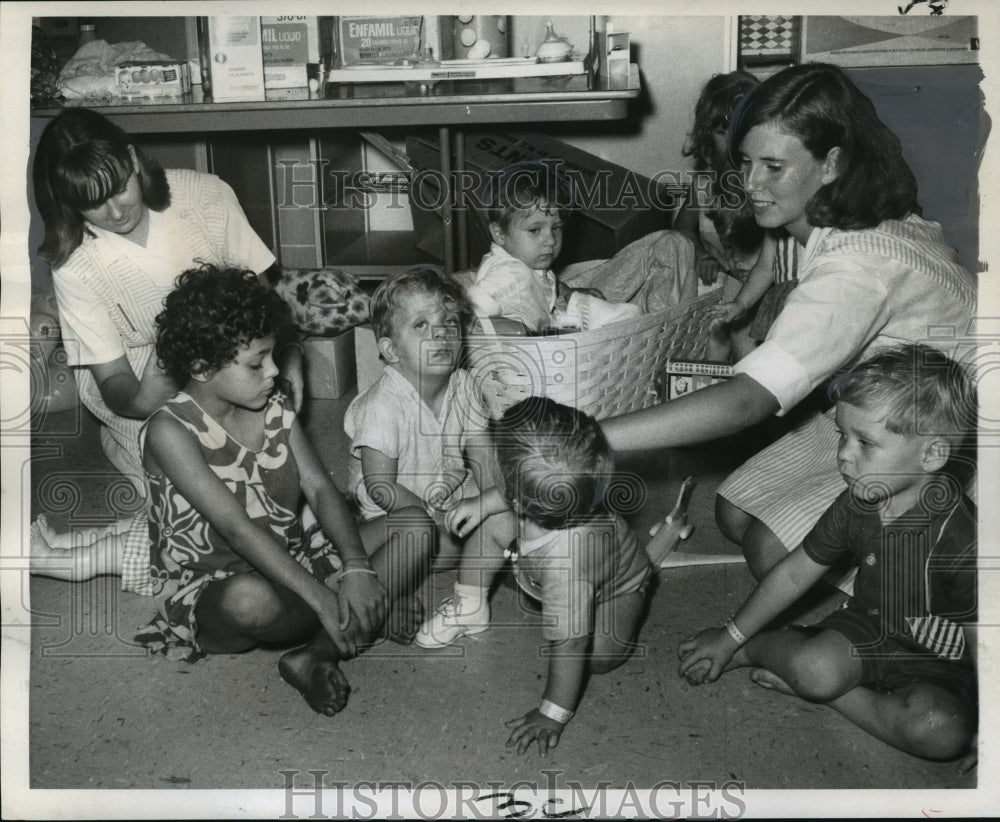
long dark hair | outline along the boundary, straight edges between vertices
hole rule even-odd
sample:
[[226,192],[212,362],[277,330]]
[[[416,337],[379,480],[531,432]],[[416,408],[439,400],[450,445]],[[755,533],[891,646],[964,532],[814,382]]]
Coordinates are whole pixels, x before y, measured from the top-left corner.
[[730,147],[734,154],[750,130],[756,126],[771,123],[787,134],[796,136],[817,160],[823,160],[832,148],[839,147],[838,176],[834,181],[821,187],[806,206],[806,217],[811,225],[851,229],[871,228],[887,219],[900,219],[911,213],[919,213],[916,179],[902,156],[900,141],[878,117],[872,101],[862,93],[840,68],[830,64],[810,63],[790,67],[768,78],[741,101],[733,118]]
[[720,173],[726,169],[720,168],[713,138],[714,134],[724,134],[728,132],[731,119],[739,101],[759,84],[758,79],[745,71],[734,71],[726,74],[715,75],[704,86],[695,107],[693,127],[682,150],[682,154],[693,158],[696,171],[713,170]]
[[[33,165],[33,180],[35,199],[45,227],[45,237],[38,251],[43,260],[57,267],[63,264],[83,241],[86,225],[80,211],[98,206],[123,188],[133,171],[137,172],[145,206],[156,211],[163,211],[170,204],[170,192],[165,173],[158,163],[146,157],[123,130],[101,115],[88,109],[79,108],[65,111],[50,121],[40,138]],[[133,146],[138,167],[134,169],[129,147]]]

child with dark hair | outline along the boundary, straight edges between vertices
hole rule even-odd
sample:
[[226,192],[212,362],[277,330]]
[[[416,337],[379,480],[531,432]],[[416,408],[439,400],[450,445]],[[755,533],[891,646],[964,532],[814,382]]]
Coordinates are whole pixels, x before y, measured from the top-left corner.
[[605,508],[604,495],[614,471],[610,448],[594,417],[546,398],[530,397],[514,405],[489,427],[497,460],[498,486],[518,521],[518,537],[511,549],[516,579],[521,589],[541,602],[546,646],[540,656],[548,658],[548,680],[539,707],[506,724],[513,729],[507,743],[523,754],[534,741],[543,756],[556,746],[581,697],[587,675],[612,671],[624,663],[635,650],[651,568],[647,554],[622,518]]
[[[278,372],[272,355],[290,326],[290,308],[251,272],[207,266],[183,273],[157,319],[156,355],[183,389],[150,417],[144,429],[143,460],[150,488],[150,564],[159,613],[136,637],[139,642],[172,658],[193,661],[206,654],[244,652],[261,644],[302,645],[279,658],[279,671],[316,712],[332,715],[346,706],[350,686],[338,666],[384,635],[387,611],[412,607],[411,594],[428,570],[430,553],[418,543],[365,544],[351,513],[304,434],[285,395],[275,389]],[[307,539],[299,515],[302,496],[317,520],[316,533]]]
[[482,194],[492,242],[490,252],[484,256],[468,293],[478,316],[511,321],[493,325],[500,332],[538,333],[547,329],[564,327],[591,328],[636,316],[643,311],[638,305],[606,302],[598,290],[590,288],[571,288],[559,282],[552,268],[562,248],[564,224],[573,207],[573,189],[567,178],[558,172],[555,162],[527,161],[506,168],[489,180]]
[[[455,585],[455,593],[439,608],[440,617],[449,619],[460,613],[469,634],[485,630],[489,622],[488,583],[481,584],[480,571],[490,578],[503,563],[503,550],[515,532],[514,519],[492,485],[485,434],[488,414],[468,372],[460,366],[463,332],[472,312],[462,288],[437,269],[423,265],[386,279],[376,290],[371,301],[371,321],[385,368],[379,379],[349,404],[343,425],[351,441],[348,486],[360,506],[365,528],[384,529],[394,522],[406,522],[400,528],[431,534],[439,568],[456,563],[460,554],[466,557]],[[419,646],[431,642],[424,626],[414,638]],[[460,536],[456,534],[456,520],[465,527]]]
[[[680,643],[680,674],[693,684],[714,681],[723,671],[751,666],[751,679],[762,686],[830,706],[874,736],[906,752],[937,761],[957,758],[968,752],[977,724],[976,635],[977,593],[976,509],[955,477],[961,450],[976,430],[976,399],[971,381],[958,364],[933,349],[916,343],[885,350],[834,379],[831,386],[839,435],[836,460],[847,487],[798,546],[768,572],[751,595],[722,629],[707,629]],[[766,631],[766,626],[813,585],[833,564],[846,560],[858,568],[853,597],[815,626]],[[963,759],[963,768],[972,767],[973,754]]]
[[[700,279],[708,285],[717,281],[720,270],[742,280],[756,259],[756,253],[764,239],[764,233],[756,224],[739,181],[739,172],[730,159],[728,136],[733,115],[738,103],[760,82],[752,75],[741,70],[715,75],[703,86],[695,107],[693,127],[682,150],[683,155],[692,157],[698,180],[708,176],[709,186],[697,186],[675,221],[675,228],[689,233],[695,241],[697,266]],[[694,195],[708,193],[709,202],[697,202]]]
[[731,126],[740,106],[760,82],[752,75],[741,70],[713,76],[703,88],[695,109],[694,126],[682,153],[694,158],[696,172],[711,172],[710,201],[703,208],[697,203],[688,204],[679,216],[675,227],[690,232],[697,239],[696,264],[701,280],[707,284],[715,283],[720,272],[730,275],[724,283],[724,301],[708,310],[712,334],[708,356],[713,359],[741,359],[762,341],[797,279],[798,258],[802,250],[796,241],[784,231],[767,231],[758,225],[739,178],[739,169],[732,159],[729,145]]

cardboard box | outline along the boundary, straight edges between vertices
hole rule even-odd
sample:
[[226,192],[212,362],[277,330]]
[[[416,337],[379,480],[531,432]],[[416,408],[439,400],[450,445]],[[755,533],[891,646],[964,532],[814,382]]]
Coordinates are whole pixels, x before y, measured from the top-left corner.
[[266,89],[289,88],[308,87],[307,64],[320,62],[319,25],[316,16],[262,16],[260,20],[262,56],[264,73],[264,85]]
[[302,341],[305,370],[305,392],[307,397],[318,399],[337,399],[343,396],[354,387],[356,381],[354,328],[334,337],[307,337]]
[[421,29],[422,17],[418,15],[386,17],[363,16],[339,16],[338,25],[338,66],[356,65],[390,64],[398,60],[417,57],[420,52]]
[[203,91],[215,101],[234,100],[265,100],[264,77],[261,38],[260,17],[242,16],[226,17],[197,17],[197,24]]
[[[658,189],[655,181],[556,139],[536,133],[502,133],[467,131],[465,137],[465,164],[477,189],[487,180],[487,172],[499,170],[519,161],[531,159],[562,159],[559,170],[568,173],[581,190],[581,208],[573,214],[565,229],[562,251],[556,264],[557,268],[576,262],[609,258],[631,242],[652,232],[668,228],[672,221],[672,213],[679,205]],[[435,205],[438,194],[430,188],[434,181],[426,174],[428,190],[410,192],[411,208],[421,250],[440,258],[442,243],[441,213],[421,204]],[[415,168],[439,170],[440,165],[439,144],[435,133],[406,138],[406,151]],[[489,251],[490,241],[484,213],[470,208],[468,217],[469,265],[477,268],[482,255]],[[455,211],[456,220],[461,218],[461,211]]]
[[167,62],[155,61],[128,61],[121,64],[116,68],[117,93],[120,97],[128,99],[172,97],[180,96],[191,90],[190,66],[185,62]]
[[379,379],[384,370],[385,364],[380,355],[372,325],[366,324],[354,327],[356,377],[359,394]]

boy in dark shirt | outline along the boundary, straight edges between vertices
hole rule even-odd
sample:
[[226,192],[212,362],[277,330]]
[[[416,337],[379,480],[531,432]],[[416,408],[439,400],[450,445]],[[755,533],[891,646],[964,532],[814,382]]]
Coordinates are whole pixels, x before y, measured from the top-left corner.
[[[975,737],[978,712],[975,661],[976,583],[976,510],[952,472],[964,436],[974,429],[976,397],[968,377],[959,366],[931,348],[911,344],[884,351],[837,378],[831,386],[839,432],[838,464],[848,486],[797,548],[773,568],[723,628],[706,630],[680,643],[680,674],[693,684],[714,680],[725,670],[750,665],[756,683],[828,705],[876,737],[904,751],[938,761],[965,755]],[[852,598],[815,626],[763,632],[765,626],[810,587],[835,563],[846,559],[859,568]],[[975,762],[974,752],[962,760],[967,769]]]

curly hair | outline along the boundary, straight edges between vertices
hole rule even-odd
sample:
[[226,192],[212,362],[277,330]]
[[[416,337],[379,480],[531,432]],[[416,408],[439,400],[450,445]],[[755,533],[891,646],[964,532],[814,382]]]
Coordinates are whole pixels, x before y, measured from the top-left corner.
[[701,171],[710,170],[721,172],[729,165],[726,157],[718,158],[713,135],[729,133],[732,117],[739,101],[759,84],[759,79],[745,71],[734,71],[726,74],[715,75],[704,86],[695,107],[694,125],[682,150],[682,155],[693,157],[695,170]]
[[[158,163],[148,158],[124,131],[103,116],[91,110],[80,108],[63,111],[47,125],[39,141],[32,169],[35,201],[45,226],[45,235],[38,254],[55,268],[62,265],[82,242],[87,228],[80,211],[97,207],[123,189],[133,171],[137,172],[144,205],[160,213],[170,204],[170,189],[165,173]],[[134,150],[138,168],[133,167],[129,146]]]
[[185,271],[177,278],[175,288],[164,300],[165,308],[156,317],[156,354],[163,368],[182,386],[193,375],[220,368],[234,361],[240,348],[254,340],[274,335],[277,347],[295,335],[290,308],[275,292],[262,283],[252,271],[203,266]]
[[496,223],[504,232],[508,231],[515,214],[534,208],[547,212],[556,212],[564,221],[577,209],[577,201],[574,187],[568,175],[559,171],[558,167],[562,161],[525,160],[510,165],[496,172],[490,172],[480,192],[480,202],[488,223]]
[[609,444],[595,418],[579,410],[542,397],[528,397],[508,409],[499,420],[490,420],[490,434],[496,453],[497,485],[508,502],[520,515],[547,529],[560,529],[592,518],[604,512],[604,494],[613,472],[613,461]]
[[899,139],[879,118],[872,102],[837,65],[808,63],[787,68],[765,80],[742,100],[734,114],[730,135],[730,151],[735,152],[751,129],[759,125],[772,124],[787,134],[797,137],[816,160],[824,160],[832,148],[840,148],[836,179],[820,188],[806,206],[806,217],[812,226],[845,229],[872,228],[887,219],[900,219],[918,211],[916,178],[903,158]]
[[427,264],[412,266],[406,270],[383,281],[374,292],[370,304],[370,319],[376,339],[391,337],[396,311],[409,295],[420,293],[436,296],[442,301],[446,309],[456,311],[459,316],[460,323],[464,328],[473,316],[472,306],[462,286],[451,278],[438,266]]

